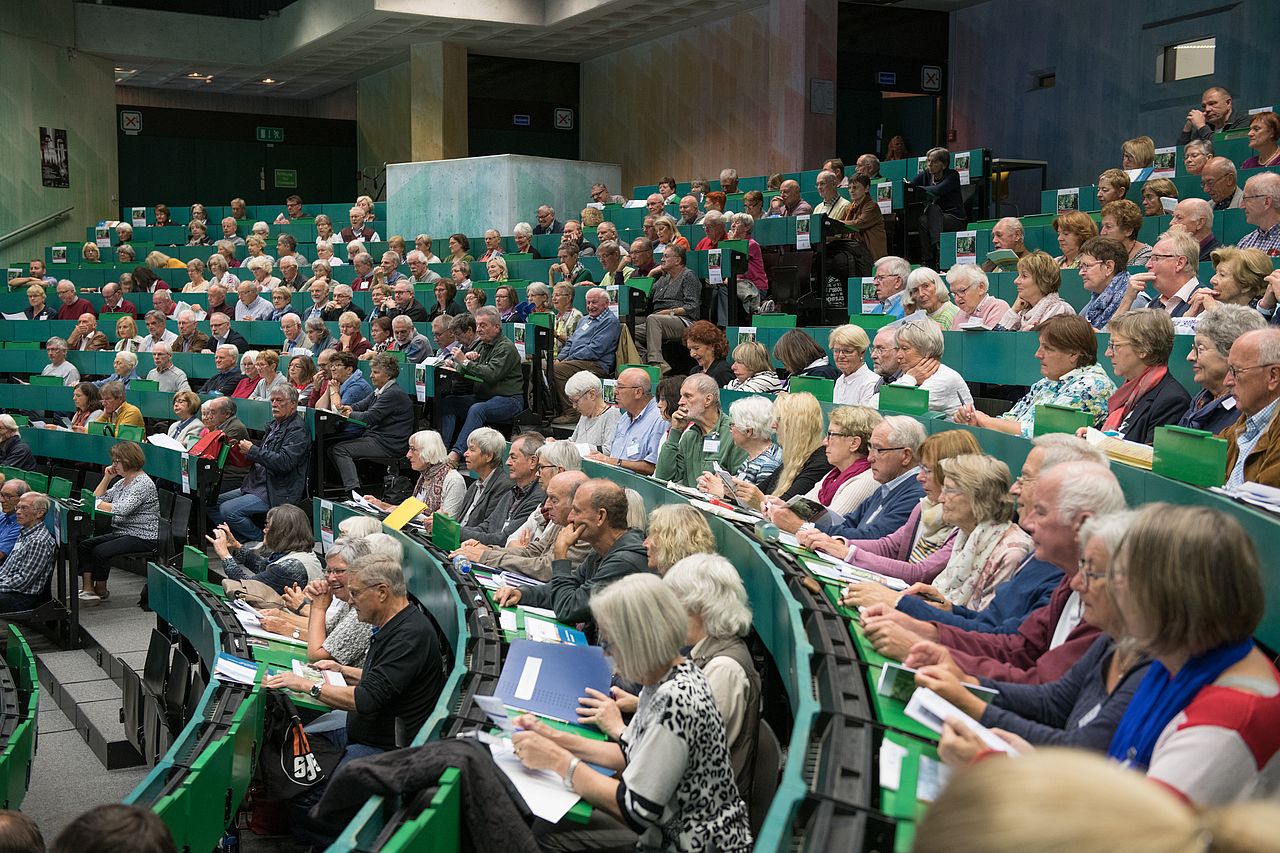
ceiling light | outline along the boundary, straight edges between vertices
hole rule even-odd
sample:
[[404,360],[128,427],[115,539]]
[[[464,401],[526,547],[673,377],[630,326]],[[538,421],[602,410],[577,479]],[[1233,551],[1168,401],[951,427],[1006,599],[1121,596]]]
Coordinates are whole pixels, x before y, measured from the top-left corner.
[[268,77],[269,78],[263,78],[260,82],[264,84],[270,85],[279,83],[280,82],[272,78]]
[[204,76],[197,71],[193,71],[186,76],[189,78],[195,79],[199,79]]

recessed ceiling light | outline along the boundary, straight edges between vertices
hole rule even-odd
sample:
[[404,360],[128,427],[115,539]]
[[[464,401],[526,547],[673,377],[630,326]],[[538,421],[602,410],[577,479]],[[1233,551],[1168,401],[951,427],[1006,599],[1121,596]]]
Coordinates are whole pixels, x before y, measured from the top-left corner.
[[276,84],[279,82],[272,78],[268,77],[261,80],[260,82],[263,84]]
[[187,77],[194,79],[199,79],[205,76],[196,71],[188,73]]

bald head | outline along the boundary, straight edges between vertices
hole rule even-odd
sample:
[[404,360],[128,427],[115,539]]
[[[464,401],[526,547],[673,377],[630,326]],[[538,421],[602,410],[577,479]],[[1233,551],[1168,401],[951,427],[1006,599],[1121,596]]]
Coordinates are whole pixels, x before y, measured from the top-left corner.
[[1213,207],[1207,200],[1200,198],[1189,198],[1179,201],[1175,207],[1171,217],[1171,226],[1180,227],[1198,241],[1202,241],[1208,236],[1212,229],[1213,217]]

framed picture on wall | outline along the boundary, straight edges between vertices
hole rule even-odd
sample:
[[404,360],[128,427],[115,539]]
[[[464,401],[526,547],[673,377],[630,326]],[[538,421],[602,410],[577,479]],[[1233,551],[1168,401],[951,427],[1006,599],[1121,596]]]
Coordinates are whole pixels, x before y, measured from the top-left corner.
[[66,129],[40,127],[40,140],[42,183],[44,187],[69,188],[69,161]]

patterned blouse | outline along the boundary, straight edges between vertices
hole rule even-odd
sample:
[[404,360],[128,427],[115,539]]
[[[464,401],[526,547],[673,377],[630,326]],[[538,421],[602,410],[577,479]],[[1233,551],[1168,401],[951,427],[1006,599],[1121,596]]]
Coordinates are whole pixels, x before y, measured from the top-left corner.
[[158,492],[154,482],[146,473],[140,473],[128,482],[120,478],[106,490],[101,500],[111,504],[111,525],[113,532],[132,536],[145,541],[157,541],[160,527]]
[[774,443],[756,457],[746,460],[735,475],[746,482],[757,485],[767,479],[782,466],[782,449],[778,444]]
[[563,344],[559,337],[563,336],[566,340],[572,336],[583,316],[582,312],[575,308],[571,307],[569,311],[556,314],[554,331],[556,336],[554,349],[557,356]]
[[[1130,275],[1126,270],[1116,274],[1102,291],[1091,296],[1090,300],[1080,312],[1081,316],[1089,322],[1094,329],[1102,329],[1116,312],[1128,289]],[[1134,308],[1143,307],[1135,301]]]
[[1043,377],[1031,387],[1028,393],[1015,404],[1012,409],[1000,417],[1020,422],[1022,437],[1031,438],[1033,433],[1035,406],[1051,404],[1076,408],[1093,415],[1096,423],[1102,421],[1108,410],[1108,399],[1116,390],[1115,385],[1100,365],[1094,364],[1069,371],[1056,381]]
[[326,627],[327,635],[322,646],[338,663],[345,665],[361,665],[366,655],[371,637],[370,626],[359,621],[356,609],[347,602],[335,599],[326,612]]
[[627,762],[616,797],[627,824],[642,835],[637,849],[698,853],[712,849],[725,853],[750,850],[752,842],[746,807],[739,794],[728,749],[724,724],[705,676],[692,662],[685,660],[673,667],[659,684],[644,688],[639,697],[638,709],[619,740]]

